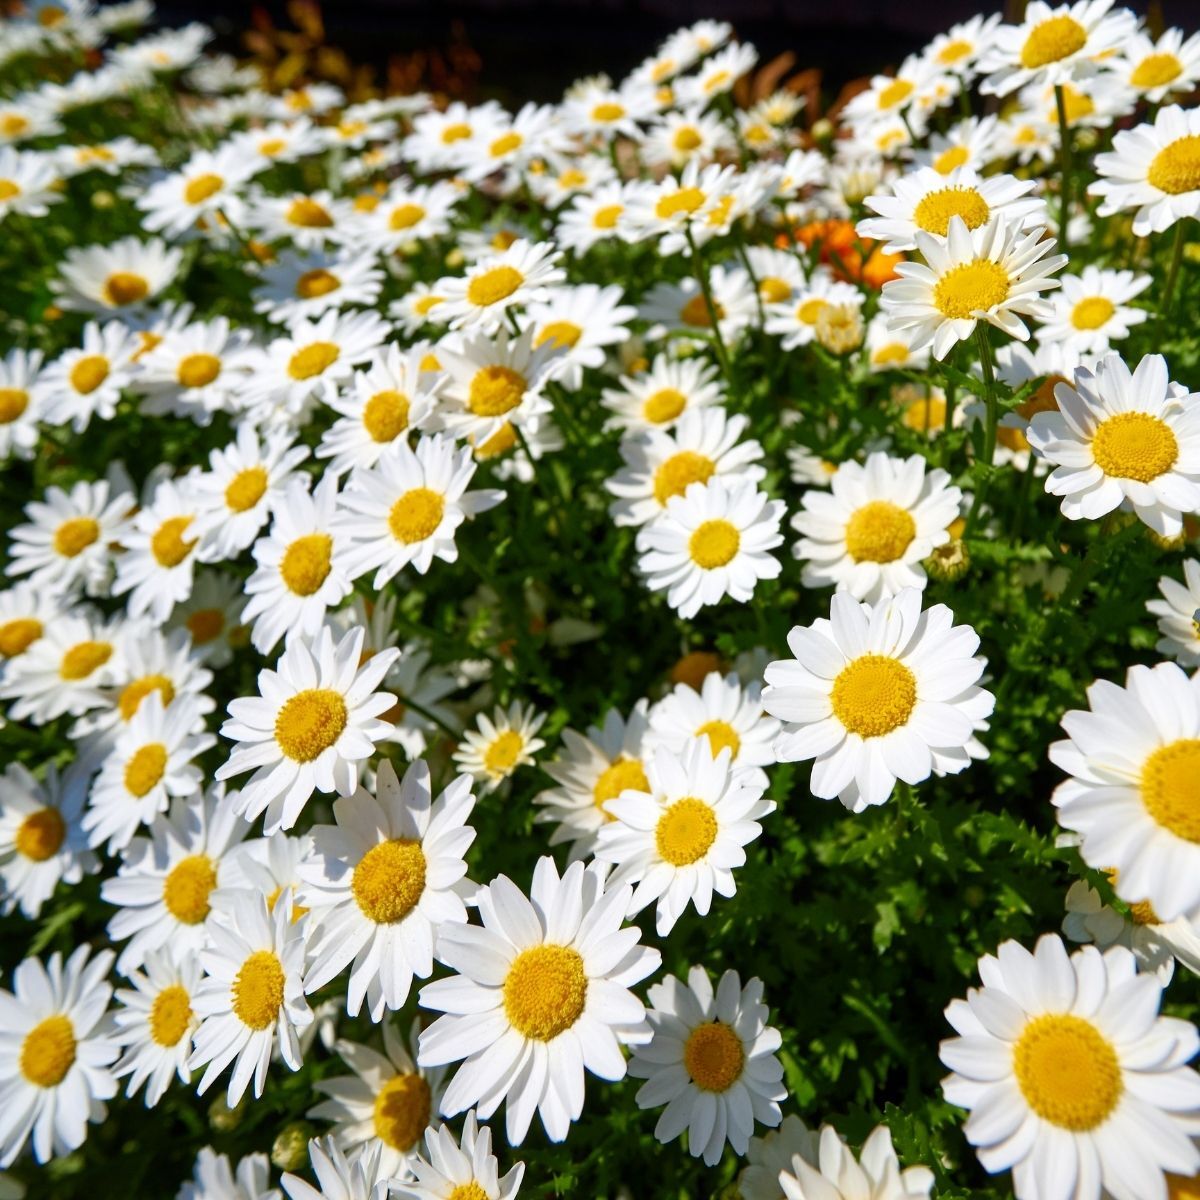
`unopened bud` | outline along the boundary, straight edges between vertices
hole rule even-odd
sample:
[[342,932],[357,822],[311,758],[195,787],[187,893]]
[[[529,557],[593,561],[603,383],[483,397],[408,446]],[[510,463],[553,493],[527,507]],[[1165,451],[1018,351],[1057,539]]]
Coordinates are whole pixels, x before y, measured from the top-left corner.
[[811,134],[814,139],[818,141],[827,141],[832,138],[834,131],[834,126],[829,120],[822,118],[814,122],[811,129]]
[[928,574],[935,580],[946,582],[955,582],[966,574],[970,567],[970,556],[965,542],[958,538],[951,538],[949,541],[935,548],[923,564]]
[[208,1114],[209,1124],[215,1132],[224,1133],[233,1132],[239,1125],[246,1109],[246,1100],[244,1096],[232,1109],[228,1106],[226,1096],[222,1095],[217,1097],[209,1107]]
[[838,355],[848,354],[862,345],[865,331],[861,314],[857,305],[841,304],[826,304],[821,310],[815,323],[815,336],[819,344],[831,353]]
[[304,1121],[293,1121],[284,1127],[276,1137],[272,1146],[270,1157],[272,1164],[281,1171],[295,1171],[305,1166],[308,1161],[308,1145],[315,1132],[311,1125]]
[[112,192],[108,190],[103,189],[95,191],[91,198],[92,206],[96,209],[106,210],[113,208],[116,202],[116,198]]

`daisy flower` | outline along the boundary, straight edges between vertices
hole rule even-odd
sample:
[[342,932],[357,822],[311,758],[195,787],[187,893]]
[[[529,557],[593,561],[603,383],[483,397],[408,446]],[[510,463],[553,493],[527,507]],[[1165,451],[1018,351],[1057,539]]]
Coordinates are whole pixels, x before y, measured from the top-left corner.
[[265,1154],[248,1155],[239,1160],[235,1169],[226,1155],[218,1154],[210,1147],[203,1147],[194,1162],[192,1179],[182,1184],[175,1200],[281,1200],[281,1194],[277,1189],[269,1187],[270,1162]]
[[92,957],[90,945],[78,947],[65,964],[57,951],[44,966],[37,958],[25,958],[12,973],[13,991],[0,988],[0,1010],[5,1024],[0,1039],[0,1102],[5,1118],[0,1134],[0,1168],[7,1168],[15,1161],[31,1137],[35,1161],[43,1163],[76,1150],[86,1141],[88,1122],[103,1122],[108,1111],[104,1102],[116,1096],[118,1086],[111,1069],[121,1050],[109,1034],[105,1015],[113,990],[106,980],[114,955],[104,950]]
[[923,113],[913,105],[917,96],[928,88],[932,80],[941,72],[941,68],[914,55],[904,59],[894,76],[877,75],[872,78],[868,87],[850,100],[845,106],[844,117],[858,130],[875,130],[882,124],[907,113],[916,133],[923,133]]
[[833,595],[830,618],[790,630],[787,643],[795,659],[771,662],[765,671],[764,709],[785,723],[775,747],[779,762],[815,760],[809,785],[813,795],[826,799],[837,797],[855,813],[888,800],[898,778],[913,786],[933,774],[956,774],[967,767],[972,758],[986,755],[973,737],[994,708],[994,696],[978,686],[987,661],[975,655],[980,639],[969,626],[953,626],[953,613],[940,603],[922,612],[920,591],[906,587],[895,596],[866,606],[843,594]]
[[998,213],[1018,228],[1027,230],[1046,224],[1046,207],[1043,198],[1029,195],[1035,185],[1034,180],[1020,180],[1010,175],[993,175],[983,179],[972,167],[960,167],[946,175],[928,166],[892,181],[891,194],[871,195],[864,200],[865,206],[878,215],[858,222],[856,230],[860,237],[883,242],[882,251],[891,254],[917,249],[916,235],[919,230],[938,238],[948,237],[950,218],[958,216],[970,231],[978,229]]
[[0,145],[0,221],[4,220],[11,212],[33,218],[45,216],[49,210],[49,206],[64,199],[54,187],[60,178],[54,155],[20,151],[8,145]]
[[119,1006],[113,1014],[114,1038],[123,1048],[122,1058],[112,1070],[117,1079],[129,1076],[125,1094],[131,1098],[145,1085],[144,1103],[147,1108],[156,1106],[174,1077],[186,1085],[191,1081],[187,1063],[193,1034],[199,1023],[191,1004],[201,976],[199,961],[194,957],[180,959],[164,951],[158,951],[147,957],[145,972],[133,970],[126,973],[133,989],[119,989],[115,994]]
[[320,1186],[320,1191],[291,1172],[283,1174],[280,1181],[290,1200],[387,1200],[392,1193],[390,1180],[383,1170],[379,1147],[366,1147],[348,1160],[332,1137],[321,1140],[314,1139],[309,1142],[309,1154],[314,1174]]
[[866,1195],[873,1200],[927,1200],[934,1183],[934,1174],[928,1167],[916,1166],[901,1170],[888,1126],[878,1125],[864,1141],[860,1156],[855,1156],[846,1143],[830,1125],[821,1129],[815,1155],[811,1158],[798,1152],[779,1178],[785,1200],[847,1200]]
[[747,43],[736,43],[725,47],[705,61],[694,74],[678,79],[676,85],[680,103],[687,105],[698,105],[710,102],[716,97],[731,91],[738,80],[749,73],[758,61],[758,54],[754,47]]
[[923,57],[933,66],[940,70],[955,72],[969,79],[975,75],[975,62],[993,45],[996,30],[1002,19],[1000,14],[985,15],[981,14],[952,26],[946,32],[936,35],[923,51]]
[[198,712],[188,697],[179,697],[164,708],[159,691],[148,694],[133,717],[120,733],[92,788],[88,808],[81,823],[89,835],[89,845],[95,848],[106,842],[110,854],[125,847],[140,825],[149,825],[168,808],[171,797],[189,797],[201,789],[202,772],[192,761],[214,745],[217,739],[206,732],[196,733]]
[[11,527],[6,572],[9,576],[27,575],[30,586],[61,598],[79,588],[91,595],[106,594],[113,574],[113,544],[122,542],[128,532],[127,519],[135,504],[134,496],[122,490],[114,495],[109,480],[92,481],[80,480],[67,492],[55,485],[47,489],[41,501],[32,501],[23,509],[31,521]]
[[1048,277],[1068,262],[1065,256],[1050,254],[1056,244],[1039,229],[1024,234],[1019,225],[996,217],[972,232],[960,216],[950,216],[946,240],[921,231],[914,236],[924,262],[900,262],[894,269],[900,277],[884,284],[880,304],[892,328],[913,331],[913,348],[931,344],[934,359],[943,360],[956,343],[971,337],[981,319],[1019,340],[1027,340],[1030,335],[1021,315],[1043,321],[1049,314],[1048,302],[1039,294],[1059,285]]
[[464,520],[495,507],[506,497],[504,491],[492,489],[466,491],[477,467],[469,448],[455,448],[453,442],[439,434],[419,437],[415,450],[401,439],[384,449],[374,468],[356,468],[340,498],[341,510],[334,523],[342,542],[341,563],[350,580],[374,570],[373,588],[380,591],[400,570],[409,565],[424,576],[436,558],[453,563],[459,557],[454,535]]
[[767,474],[759,463],[764,453],[758,440],[738,441],[750,423],[743,414],[728,416],[723,408],[715,405],[682,414],[671,434],[658,429],[623,438],[619,449],[625,465],[603,485],[616,499],[608,509],[617,526],[642,526],[665,511],[672,497],[685,497],[691,483],[707,484],[714,476],[729,482],[759,483]]
[[542,857],[535,866],[529,899],[503,874],[479,889],[476,899],[483,925],[450,925],[439,931],[439,955],[457,974],[426,985],[420,993],[421,1006],[444,1014],[420,1034],[419,1064],[432,1067],[463,1060],[443,1098],[440,1111],[449,1117],[475,1106],[486,1120],[507,1097],[506,1132],[510,1146],[521,1144],[536,1110],[551,1141],[562,1142],[583,1110],[585,1070],[607,1081],[619,1081],[627,1072],[621,1048],[646,1038],[645,1006],[629,989],[657,970],[661,960],[658,951],[638,945],[639,930],[622,927],[630,896],[629,887],[606,887],[601,870],[573,863],[560,878],[552,858]]
[[407,181],[396,180],[374,209],[362,222],[365,240],[380,253],[390,253],[410,243],[426,243],[449,232],[454,209],[462,199],[462,192],[449,181],[437,181],[427,185],[413,184]]
[[454,752],[453,760],[459,769],[477,781],[486,792],[494,790],[520,767],[534,763],[534,756],[546,743],[535,735],[545,720],[545,714],[539,714],[531,707],[526,707],[514,700],[507,710],[497,705],[490,719],[486,713],[480,713],[477,718],[478,730],[465,730],[459,748]]
[[781,336],[781,349],[789,350],[810,344],[816,337],[818,320],[827,309],[840,306],[860,308],[864,297],[854,285],[835,279],[827,269],[819,268],[788,297],[769,302],[765,310],[766,318],[765,333]]
[[607,712],[602,726],[589,726],[584,736],[569,728],[562,730],[563,752],[553,761],[543,765],[543,769],[559,786],[542,791],[533,800],[539,809],[534,821],[557,823],[548,843],[552,847],[569,841],[571,862],[594,853],[597,831],[607,822],[614,820],[603,805],[628,789],[647,791],[649,787],[645,764],[648,701],[639,699],[626,720],[615,708]]
[[138,390],[143,394],[142,411],[154,415],[167,413],[187,417],[201,424],[208,424],[215,413],[236,408],[238,398],[247,385],[250,367],[254,359],[248,330],[232,329],[228,318],[216,317],[212,321],[191,323],[181,328],[165,330],[152,348],[139,358]]
[[532,303],[527,306],[526,315],[534,330],[534,347],[546,344],[562,352],[557,362],[556,377],[567,390],[577,390],[582,384],[584,368],[596,369],[604,366],[606,348],[628,341],[630,334],[628,324],[637,314],[636,308],[621,303],[624,291],[617,285],[603,287],[593,284],[555,288],[548,300]]
[[950,126],[945,133],[931,133],[927,148],[914,150],[915,162],[924,167],[931,167],[945,177],[961,167],[970,167],[980,172],[995,160],[999,123],[995,115],[980,117],[967,117]]
[[448,1126],[431,1127],[425,1132],[426,1150],[411,1159],[412,1181],[393,1181],[393,1196],[400,1200],[454,1200],[456,1194],[474,1200],[514,1200],[524,1175],[524,1163],[518,1163],[503,1176],[499,1175],[498,1161],[491,1151],[491,1130],[486,1126],[480,1128],[473,1110],[465,1116],[461,1140],[455,1138]]
[[339,479],[331,472],[326,472],[310,494],[308,477],[297,474],[290,477],[281,502],[275,508],[269,533],[254,543],[252,552],[257,566],[244,588],[249,599],[240,619],[252,626],[251,642],[260,653],[268,654],[285,635],[311,637],[321,628],[327,608],[338,605],[352,589],[340,558],[340,534],[335,534]]
[[186,600],[177,604],[168,622],[168,628],[185,630],[189,636],[195,657],[209,666],[219,668],[228,664],[233,654],[232,635],[242,628],[240,624],[244,583],[231,575],[202,567],[195,573],[193,590]]
[[747,1165],[738,1175],[739,1200],[786,1200],[780,1179],[781,1173],[792,1172],[793,1158],[798,1156],[811,1165],[818,1163],[818,1133],[807,1126],[801,1118],[793,1114],[784,1118],[778,1127],[750,1140],[746,1155]]
[[688,1131],[689,1152],[710,1167],[718,1163],[727,1141],[737,1155],[745,1155],[755,1123],[775,1128],[782,1119],[778,1101],[784,1099],[783,1067],[776,1053],[782,1043],[778,1030],[765,1024],[770,1011],[762,1001],[763,983],[755,977],[743,987],[737,971],[725,970],[715,992],[706,969],[693,965],[685,982],[672,974],[649,988],[651,1039],[635,1047],[629,1065],[629,1075],[646,1080],[635,1098],[642,1109],[666,1105],[656,1125],[655,1137],[664,1145]]
[[1062,720],[1069,739],[1051,745],[1050,760],[1072,777],[1059,785],[1052,798],[1060,825],[1080,835],[1079,851],[1085,862],[1098,869],[1116,869],[1116,894],[1131,905],[1147,901],[1163,921],[1187,914],[1193,921],[1200,918],[1200,834],[1192,801],[1200,760],[1200,672],[1189,678],[1176,663],[1160,663],[1153,667],[1132,666],[1123,687],[1101,679],[1088,688],[1089,710],[1070,710]]
[[291,639],[275,670],[265,669],[257,677],[262,696],[233,699],[229,705],[230,718],[221,727],[222,736],[235,742],[229,758],[215,773],[219,781],[254,770],[234,803],[235,811],[252,821],[265,812],[264,834],[291,828],[314,791],[352,795],[357,787],[360,767],[389,729],[388,723],[377,718],[395,702],[395,695],[375,691],[398,653],[395,649],[381,650],[360,666],[364,631],[351,630],[335,644],[328,628],[323,626],[309,645],[302,637]]
[[68,248],[59,269],[59,277],[53,284],[59,307],[109,315],[115,310],[134,310],[152,301],[173,282],[181,267],[183,252],[178,248],[171,248],[157,238],[144,242],[135,237],[125,237],[110,244]]
[[1115,352],[1098,361],[1094,371],[1081,367],[1075,370],[1073,389],[1059,384],[1055,389],[1057,411],[1034,413],[1026,435],[1036,453],[1055,467],[1046,482],[1046,492],[1062,497],[1061,510],[1070,520],[1094,520],[1115,510],[1130,511],[1162,537],[1176,537],[1183,528],[1183,514],[1200,511],[1200,401],[1168,378],[1166,362],[1161,355],[1146,355],[1133,372]]
[[329,309],[350,305],[371,306],[377,300],[383,285],[383,274],[374,253],[318,253],[288,254],[263,269],[260,286],[254,291],[255,311],[264,314],[271,322],[287,324],[300,319],[314,319]]
[[382,1021],[383,1053],[351,1041],[338,1041],[336,1052],[354,1074],[331,1076],[316,1082],[315,1089],[327,1098],[308,1111],[309,1118],[335,1122],[330,1135],[341,1148],[349,1151],[363,1145],[379,1146],[381,1174],[392,1179],[409,1176],[420,1152],[419,1147],[440,1098],[441,1070],[423,1071],[415,1065],[417,1026],[415,1021],[407,1041],[400,1036],[393,1020]]
[[71,424],[76,433],[84,432],[93,417],[106,421],[113,419],[122,392],[133,380],[138,339],[131,329],[122,322],[113,320],[103,326],[91,321],[84,327],[82,345],[63,354],[46,368],[41,381],[46,390],[46,405],[42,420],[49,425]]
[[717,477],[706,483],[690,483],[684,496],[670,496],[664,512],[638,530],[638,567],[651,591],[666,591],[668,603],[687,620],[704,607],[718,602],[727,595],[740,603],[749,601],[759,580],[778,578],[782,566],[770,552],[784,541],[778,527],[785,510],[784,502],[771,499],[748,480]]
[[1193,34],[1185,40],[1183,30],[1168,27],[1156,40],[1140,29],[1134,31],[1123,43],[1117,58],[1107,60],[1105,65],[1114,72],[1122,84],[1152,103],[1159,103],[1173,92],[1185,93],[1193,90],[1200,78],[1200,34]]
[[602,79],[585,81],[570,90],[562,106],[562,122],[569,131],[586,139],[597,138],[606,144],[619,136],[640,140],[642,133],[639,124],[652,118],[657,110],[653,97],[648,87],[626,83],[618,91]]
[[1184,583],[1165,576],[1158,580],[1158,589],[1163,599],[1148,600],[1146,607],[1148,611],[1158,617],[1158,629],[1162,637],[1155,647],[1158,653],[1174,659],[1187,668],[1200,666],[1200,586],[1200,560],[1188,559],[1183,562]]
[[597,188],[593,193],[576,195],[569,207],[562,211],[556,232],[556,239],[563,248],[581,256],[599,242],[616,238],[623,241],[635,240],[637,235],[628,223],[626,193],[621,183],[614,181]]
[[391,764],[385,759],[378,770],[375,797],[361,787],[353,795],[333,802],[335,825],[313,826],[311,852],[300,865],[299,903],[315,911],[311,925],[305,991],[314,992],[350,967],[346,1010],[356,1016],[365,998],[372,1021],[379,1023],[387,1010],[398,1010],[406,1001],[414,978],[427,979],[433,970],[435,930],[442,934],[449,923],[468,920],[463,898],[475,887],[466,878],[465,852],[474,840],[474,831],[467,823],[474,805],[469,780],[461,775],[434,803],[424,759],[410,765],[401,784]]
[[232,797],[227,797],[223,783],[211,785],[201,798],[174,802],[168,814],[153,821],[149,829],[150,837],[133,837],[123,850],[119,870],[101,883],[101,899],[117,909],[106,930],[113,943],[128,940],[117,961],[117,969],[126,976],[161,949],[178,962],[190,961],[208,944],[205,922],[210,913],[213,891],[239,883],[240,846],[250,827],[233,812]]
[[1127,302],[1146,290],[1153,280],[1147,275],[1137,275],[1131,271],[1106,270],[1088,264],[1080,275],[1060,276],[1061,290],[1051,297],[1051,312],[1045,323],[1035,333],[1040,342],[1064,343],[1075,354],[1102,353],[1108,350],[1112,341],[1128,337],[1131,327],[1145,321],[1149,315],[1147,310],[1130,307]]
[[41,351],[12,348],[0,360],[0,461],[13,457],[27,459],[33,457],[39,438],[38,424],[46,407],[47,395],[42,382],[43,355]]
[[665,355],[658,355],[647,371],[639,375],[621,375],[621,389],[604,388],[600,402],[614,414],[606,422],[606,428],[616,428],[634,434],[655,428],[670,429],[685,412],[719,404],[726,398],[715,367],[702,358],[672,359]]
[[98,867],[96,857],[89,849],[80,820],[88,790],[88,779],[81,771],[68,769],[61,777],[53,763],[47,763],[44,783],[39,781],[22,765],[13,761],[5,767],[0,788],[0,907],[6,916],[19,907],[23,916],[34,921],[61,881],[73,886]]
[[699,107],[693,106],[681,112],[668,110],[649,129],[643,138],[643,154],[647,163],[677,171],[694,159],[701,163],[710,163],[722,154],[735,148],[734,138],[723,118],[715,112],[704,113]]
[[[639,305],[639,317],[651,325],[647,337],[656,340],[677,332],[697,335],[697,342],[710,339],[713,326],[708,304],[697,280],[689,276],[676,283],[660,281],[643,297]],[[728,344],[736,343],[746,329],[757,321],[757,306],[752,285],[745,271],[717,264],[709,271],[709,282],[719,335]]]
[[[873,374],[901,370],[913,370],[924,373],[928,365],[929,351],[928,346],[913,350],[911,335],[907,332],[890,329],[887,318],[879,312],[867,325],[865,337],[865,349],[868,368]],[[931,393],[941,389],[931,389]]]
[[1158,1015],[1162,986],[1152,974],[1137,974],[1133,953],[1119,946],[1103,954],[1089,945],[1069,956],[1057,935],[1044,935],[1032,954],[1013,940],[979,961],[982,986],[948,1005],[945,1016],[959,1036],[941,1042],[940,1057],[952,1073],[942,1082],[946,1100],[971,1112],[963,1129],[985,1169],[994,1174],[1011,1168],[1016,1196],[1072,1195],[1077,1200],[1140,1200],[1166,1196],[1164,1170],[1191,1176],[1200,1168],[1200,1153],[1193,1141],[1200,1098],[1200,1077],[1184,1065],[1200,1048],[1196,1028],[1190,1022]]
[[198,957],[206,975],[192,995],[192,1007],[201,1022],[193,1037],[193,1052],[187,1062],[189,1072],[206,1067],[197,1089],[201,1095],[233,1063],[226,1101],[230,1107],[237,1105],[253,1078],[255,1097],[261,1096],[274,1050],[293,1072],[303,1065],[297,1035],[312,1022],[314,1016],[304,997],[302,982],[305,947],[305,919],[293,922],[291,897],[286,895],[270,914],[263,895],[235,890],[219,916],[208,924],[209,941]]
[[549,242],[532,243],[522,239],[514,242],[502,254],[485,257],[473,264],[464,276],[446,278],[438,281],[436,288],[445,298],[439,309],[439,317],[454,329],[477,326],[487,332],[495,332],[509,310],[517,306],[550,299],[550,288],[565,281],[565,272],[556,265],[561,255]]
[[656,931],[666,937],[691,902],[700,916],[708,915],[713,893],[729,898],[736,892],[732,869],[746,863],[744,847],[762,832],[758,819],[774,811],[775,804],[762,798],[766,779],[732,766],[728,747],[714,756],[711,745],[704,739],[688,738],[678,752],[660,747],[647,754],[645,772],[648,785],[644,791],[629,785],[619,796],[604,803],[604,812],[614,819],[596,831],[595,860],[616,865],[610,884],[636,883],[630,899],[629,916],[656,903]]
[[805,564],[801,582],[808,587],[834,586],[858,599],[872,602],[892,597],[905,587],[924,588],[928,578],[921,564],[936,547],[950,540],[949,526],[958,518],[962,494],[944,470],[927,470],[926,460],[918,454],[902,460],[880,451],[869,454],[865,465],[847,461],[839,466],[829,482],[829,492],[809,490],[802,497],[803,510],[792,517],[792,525],[802,536],[793,551]]
[[199,555],[207,561],[222,561],[235,558],[253,543],[272,513],[284,500],[287,480],[296,467],[308,457],[308,447],[295,445],[293,438],[283,430],[265,434],[261,439],[249,424],[238,425],[235,441],[223,448],[212,451],[209,457],[209,470],[196,478],[193,485],[197,511],[194,532],[200,539]]
[[350,242],[355,234],[355,213],[351,201],[335,198],[328,189],[310,192],[292,192],[281,195],[257,194],[246,215],[246,221],[265,241],[272,242],[287,240],[299,250],[307,252],[318,251],[334,244]]
[[1102,197],[1098,215],[1102,217],[1134,209],[1133,232],[1137,238],[1169,229],[1177,221],[1200,215],[1200,161],[1195,150],[1200,133],[1200,110],[1174,106],[1160,108],[1153,123],[1116,132],[1111,151],[1096,155],[1095,168],[1100,178],[1089,185],[1089,195]]
[[356,467],[368,468],[375,466],[385,448],[409,435],[410,431],[429,428],[447,378],[440,372],[426,369],[427,342],[402,350],[394,343],[388,345],[367,370],[355,372],[353,389],[347,389],[327,402],[340,417],[323,435],[316,452],[317,458],[330,459],[328,470],[339,476]]

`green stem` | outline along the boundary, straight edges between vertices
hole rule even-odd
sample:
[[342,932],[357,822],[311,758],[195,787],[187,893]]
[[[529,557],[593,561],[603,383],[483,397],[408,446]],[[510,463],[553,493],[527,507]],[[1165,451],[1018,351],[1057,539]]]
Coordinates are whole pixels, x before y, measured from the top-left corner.
[[1175,225],[1175,233],[1173,241],[1172,256],[1159,310],[1160,319],[1165,319],[1170,312],[1182,257],[1184,238],[1185,219],[1179,219]]
[[685,226],[685,234],[692,256],[694,272],[701,290],[709,317],[713,338],[714,351],[723,374],[732,388],[733,381],[728,353],[720,331],[718,312],[711,290],[708,276],[701,259],[700,252],[690,226]]
[[1070,129],[1067,119],[1064,88],[1060,83],[1055,88],[1055,97],[1060,136],[1060,149],[1061,195],[1059,248],[1063,254],[1069,254],[1068,225],[1070,210],[1070,185],[1072,166],[1070,136]]
[[750,262],[741,228],[738,226],[735,231],[737,251],[740,259],[753,287],[760,330],[765,329],[765,312],[762,293],[757,277]]
[[[999,411],[990,339],[987,322],[978,321],[975,331],[983,378],[985,406],[986,410],[983,447],[977,465],[982,465],[990,471],[993,463],[997,434]],[[964,538],[972,533],[983,505],[990,478],[985,474],[978,478],[973,501],[965,524]]]

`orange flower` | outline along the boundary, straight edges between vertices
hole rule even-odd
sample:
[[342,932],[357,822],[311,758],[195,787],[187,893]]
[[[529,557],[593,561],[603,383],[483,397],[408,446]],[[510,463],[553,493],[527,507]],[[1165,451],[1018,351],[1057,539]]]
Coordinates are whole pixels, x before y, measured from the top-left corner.
[[877,291],[889,280],[896,278],[895,265],[905,259],[904,254],[886,254],[873,240],[857,238],[853,222],[839,219],[809,222],[796,231],[796,239],[810,249],[817,246],[820,261],[828,265],[838,279],[862,284]]

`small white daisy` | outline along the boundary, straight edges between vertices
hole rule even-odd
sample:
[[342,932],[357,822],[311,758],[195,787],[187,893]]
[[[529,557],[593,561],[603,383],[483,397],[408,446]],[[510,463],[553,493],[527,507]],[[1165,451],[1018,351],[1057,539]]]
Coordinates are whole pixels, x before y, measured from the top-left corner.
[[90,321],[83,330],[82,345],[63,354],[46,368],[42,378],[46,391],[45,423],[53,425],[71,424],[76,433],[84,432],[94,416],[107,422],[115,416],[122,391],[131,384],[138,339],[125,323],[113,319],[102,326]]
[[688,411],[720,404],[725,398],[716,368],[702,358],[672,359],[666,355],[658,355],[647,371],[639,375],[620,376],[621,389],[604,388],[600,402],[614,414],[606,423],[606,428],[617,428],[626,433],[637,433],[656,428],[669,429]]
[[1123,271],[1102,269],[1090,264],[1085,266],[1081,275],[1060,276],[1061,289],[1050,298],[1051,312],[1044,324],[1036,331],[1037,340],[1044,343],[1062,343],[1075,354],[1102,353],[1108,350],[1112,341],[1127,337],[1132,327],[1145,321],[1150,316],[1146,309],[1130,307],[1128,302],[1146,290],[1152,283],[1152,276]]
[[859,1196],[869,1196],[871,1200],[928,1200],[934,1181],[934,1173],[925,1166],[914,1166],[901,1170],[889,1127],[878,1125],[865,1140],[859,1157],[855,1155],[833,1127],[827,1125],[822,1128],[812,1157],[798,1153],[779,1177],[785,1200],[851,1200]]
[[491,717],[481,712],[477,719],[478,731],[467,729],[453,759],[458,768],[479,782],[485,791],[494,790],[520,767],[533,763],[536,752],[546,744],[536,736],[546,716],[514,700],[507,710],[497,705]]
[[556,265],[560,255],[551,243],[517,240],[501,254],[484,258],[473,264],[464,276],[447,278],[437,281],[436,288],[445,299],[439,307],[439,317],[454,329],[475,326],[492,333],[499,327],[508,311],[515,307],[549,299],[550,287],[565,281],[565,272]]
[[260,285],[254,291],[255,311],[264,314],[272,322],[285,324],[300,319],[315,319],[328,309],[350,305],[373,306],[383,286],[383,272],[374,253],[343,253],[318,252],[303,255],[292,253],[263,268]]
[[275,1188],[269,1187],[270,1162],[265,1154],[252,1154],[239,1159],[235,1168],[226,1155],[215,1153],[211,1147],[204,1147],[199,1152],[193,1167],[193,1178],[181,1185],[176,1200],[281,1200],[281,1193]]
[[1200,667],[1200,565],[1200,559],[1186,559],[1183,564],[1184,583],[1166,576],[1159,578],[1158,588],[1162,598],[1147,601],[1146,609],[1158,618],[1158,629],[1162,637],[1155,647],[1158,652],[1177,661],[1184,667]]
[[466,1114],[460,1142],[447,1126],[429,1127],[425,1134],[426,1150],[416,1155],[410,1163],[414,1181],[393,1181],[393,1195],[399,1200],[455,1200],[456,1192],[460,1200],[514,1200],[524,1176],[524,1163],[518,1163],[500,1177],[497,1159],[491,1152],[491,1130],[488,1126],[479,1127],[474,1109]]
[[58,306],[102,315],[138,309],[151,302],[173,282],[181,267],[184,252],[156,239],[144,242],[135,237],[125,237],[110,244],[68,248],[61,264],[59,279],[54,282]]
[[254,356],[249,348],[251,337],[249,330],[231,328],[228,318],[217,317],[210,321],[191,323],[164,331],[149,351],[138,357],[140,368],[136,385],[143,394],[142,411],[151,415],[170,414],[184,416],[201,424],[208,424],[215,413],[234,409],[248,381],[248,372]]
[[23,459],[32,458],[39,439],[38,423],[42,419],[48,397],[43,382],[43,356],[41,351],[12,348],[0,360],[0,462],[12,456]]
[[314,1174],[320,1187],[320,1191],[291,1172],[283,1174],[280,1181],[290,1200],[387,1200],[392,1193],[391,1182],[383,1169],[379,1146],[367,1146],[349,1158],[345,1156],[333,1138],[310,1140],[309,1154]]

